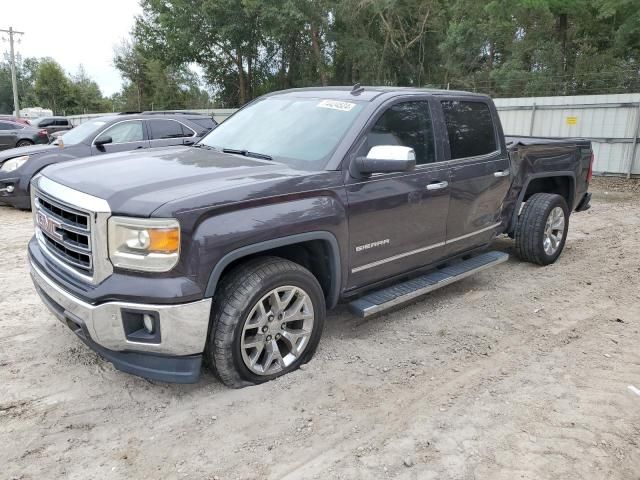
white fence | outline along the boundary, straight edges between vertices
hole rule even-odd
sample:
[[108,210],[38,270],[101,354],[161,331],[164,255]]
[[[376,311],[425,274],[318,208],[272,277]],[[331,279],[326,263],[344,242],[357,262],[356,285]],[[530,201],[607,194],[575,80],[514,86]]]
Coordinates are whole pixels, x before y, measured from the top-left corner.
[[494,100],[498,110],[505,133],[513,135],[528,135],[544,137],[578,137],[587,138],[592,141],[595,157],[594,172],[603,175],[640,175],[640,146],[638,148],[640,123],[640,94],[625,94],[553,97],[506,98]]
[[[551,97],[500,98],[494,100],[499,113],[505,134],[547,137],[578,137],[590,139],[593,145],[596,160],[593,170],[599,175],[640,175],[640,132],[640,93],[627,94]],[[213,115],[216,121],[222,122],[233,113],[235,109],[188,110]],[[69,117],[75,126],[89,119],[111,114],[105,113],[73,116]]]

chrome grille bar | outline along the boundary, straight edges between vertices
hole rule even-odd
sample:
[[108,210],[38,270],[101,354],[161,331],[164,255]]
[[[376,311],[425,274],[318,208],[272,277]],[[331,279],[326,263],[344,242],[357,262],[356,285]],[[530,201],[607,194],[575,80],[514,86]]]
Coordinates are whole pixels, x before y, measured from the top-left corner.
[[90,214],[55,200],[40,191],[36,190],[34,197],[35,219],[36,227],[39,231],[41,240],[44,240],[48,252],[54,255],[60,260],[78,269],[84,274],[91,274],[93,270],[92,247],[90,221]]
[[31,181],[31,191],[35,229],[35,235],[41,251],[50,261],[82,281],[95,285],[99,284],[113,273],[113,267],[109,259],[107,240],[107,224],[111,211],[107,201],[66,186],[40,174]]

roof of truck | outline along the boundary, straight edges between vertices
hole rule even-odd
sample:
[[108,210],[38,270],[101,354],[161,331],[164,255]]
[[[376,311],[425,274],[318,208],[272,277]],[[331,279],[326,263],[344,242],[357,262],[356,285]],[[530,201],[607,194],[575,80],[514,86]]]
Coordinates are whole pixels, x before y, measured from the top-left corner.
[[268,95],[293,95],[303,97],[342,99],[360,100],[371,101],[377,97],[384,94],[423,94],[436,95],[459,96],[488,97],[483,94],[462,91],[424,88],[388,86],[356,86],[338,86],[297,88],[273,92]]

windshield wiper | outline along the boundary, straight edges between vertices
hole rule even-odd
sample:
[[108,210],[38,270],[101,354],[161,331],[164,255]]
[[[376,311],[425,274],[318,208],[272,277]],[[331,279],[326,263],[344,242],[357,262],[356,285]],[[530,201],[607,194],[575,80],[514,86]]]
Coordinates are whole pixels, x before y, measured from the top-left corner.
[[192,144],[191,147],[196,148],[204,148],[210,150],[214,149],[213,148],[207,145],[200,143],[194,143],[196,144]]
[[222,152],[226,153],[244,155],[242,156],[256,158],[270,161],[274,161],[272,157],[268,155],[244,150],[224,148],[223,147]]

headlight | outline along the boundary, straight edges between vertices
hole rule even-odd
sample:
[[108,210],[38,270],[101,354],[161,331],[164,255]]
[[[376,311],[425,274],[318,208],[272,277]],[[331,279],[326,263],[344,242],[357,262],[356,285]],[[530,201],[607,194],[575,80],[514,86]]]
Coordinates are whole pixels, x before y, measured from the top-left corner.
[[110,217],[108,227],[108,239],[109,257],[114,266],[127,269],[143,271],[162,272],[167,271],[174,267],[179,259],[180,239],[180,232],[179,223],[174,219],[143,219],[123,217]]
[[10,172],[20,168],[29,158],[28,154],[24,156],[16,157],[5,161],[0,168],[1,171]]

